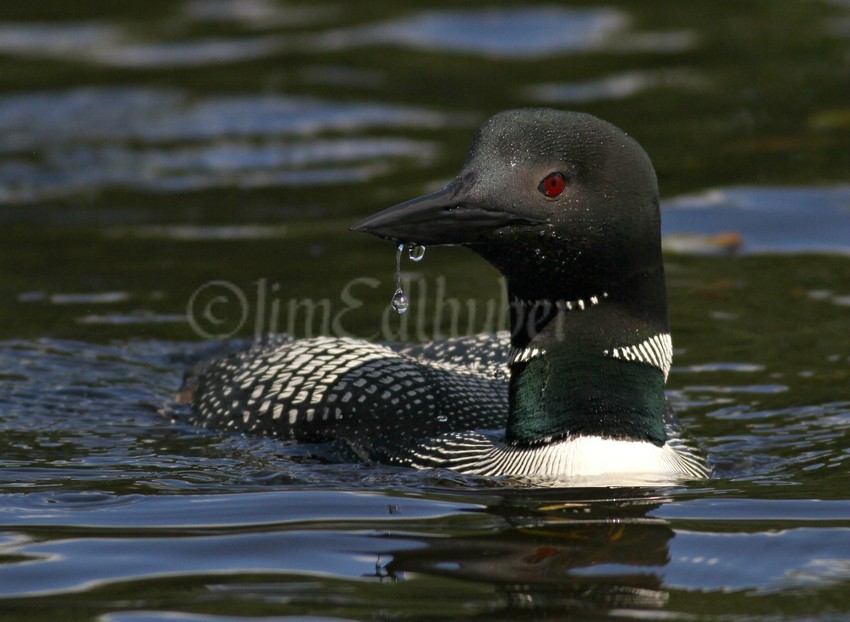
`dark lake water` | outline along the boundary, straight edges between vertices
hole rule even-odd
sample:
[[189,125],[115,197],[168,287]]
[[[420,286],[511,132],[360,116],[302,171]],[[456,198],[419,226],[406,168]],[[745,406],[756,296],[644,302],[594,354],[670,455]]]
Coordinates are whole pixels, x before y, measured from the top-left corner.
[[[88,2],[47,0],[0,7],[0,619],[116,622],[451,619],[844,620],[850,618],[850,55],[850,2],[822,1],[510,3],[215,0]],[[383,207],[441,185],[459,169],[471,131],[502,108],[541,105],[589,111],[626,129],[644,145],[656,165],[661,186],[674,357],[668,392],[683,422],[711,458],[714,478],[672,488],[534,489],[499,480],[378,466],[320,464],[302,446],[194,429],[180,410],[162,414],[187,365],[222,339],[246,339],[272,331],[416,340],[497,329],[503,300],[497,273],[464,249],[430,248],[423,262],[402,265],[412,311],[400,318],[387,307],[394,285],[392,245],[347,231],[351,223]]]

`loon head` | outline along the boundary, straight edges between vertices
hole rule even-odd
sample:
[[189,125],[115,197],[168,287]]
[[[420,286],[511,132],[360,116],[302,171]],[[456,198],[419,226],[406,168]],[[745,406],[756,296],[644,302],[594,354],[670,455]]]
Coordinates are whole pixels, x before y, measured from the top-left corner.
[[[528,297],[593,295],[592,287],[661,264],[658,188],[652,163],[638,143],[616,127],[589,114],[548,109],[523,109],[504,111],[487,120],[474,135],[465,163],[457,177],[442,189],[384,210],[357,223],[353,229],[399,242],[433,245],[450,244],[468,246],[496,266],[514,287],[514,294]],[[529,289],[521,286],[533,276]],[[554,291],[569,284],[568,291]]]
[[555,438],[580,434],[664,444],[664,385],[671,357],[661,245],[658,188],[653,165],[638,143],[613,125],[587,114],[546,109],[520,109],[499,113],[484,123],[474,136],[463,168],[456,178],[440,190],[381,211],[353,227],[393,241],[426,245],[459,244],[478,252],[505,276],[511,305],[511,336],[509,408],[506,440],[517,443],[540,443]]

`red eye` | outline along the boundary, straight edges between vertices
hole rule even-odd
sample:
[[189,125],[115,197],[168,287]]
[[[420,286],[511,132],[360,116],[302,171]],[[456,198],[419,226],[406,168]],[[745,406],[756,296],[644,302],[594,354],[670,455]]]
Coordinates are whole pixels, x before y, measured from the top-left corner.
[[564,174],[557,172],[549,175],[540,182],[538,189],[541,193],[550,198],[558,197],[564,190],[567,184],[567,179]]

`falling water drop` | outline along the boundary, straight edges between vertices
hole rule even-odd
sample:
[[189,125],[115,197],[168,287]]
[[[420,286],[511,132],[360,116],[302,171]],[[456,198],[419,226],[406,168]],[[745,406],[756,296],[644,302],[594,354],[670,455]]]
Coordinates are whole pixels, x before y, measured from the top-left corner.
[[414,245],[409,245],[408,255],[411,261],[417,262],[421,261],[423,258],[427,247],[420,245]]
[[406,312],[409,307],[409,300],[399,287],[394,294],[391,303],[393,308],[400,314]]
[[400,314],[403,314],[409,307],[409,300],[401,288],[400,273],[401,254],[405,247],[405,244],[401,243],[397,245],[396,262],[396,290],[392,298],[391,303],[392,307]]

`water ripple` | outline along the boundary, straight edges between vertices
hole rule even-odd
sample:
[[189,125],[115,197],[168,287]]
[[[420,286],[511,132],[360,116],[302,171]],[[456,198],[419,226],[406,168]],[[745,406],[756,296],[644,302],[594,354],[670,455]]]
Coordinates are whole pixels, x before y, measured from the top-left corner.
[[654,88],[700,90],[706,87],[706,81],[692,71],[680,70],[665,70],[656,72],[645,71],[620,73],[584,82],[547,83],[531,86],[526,89],[526,95],[531,100],[549,103],[585,103],[604,100],[625,99]]
[[529,58],[561,53],[577,52],[602,47],[614,33],[620,33],[627,27],[628,19],[624,13],[611,9],[572,9],[554,7],[494,8],[466,10],[424,12],[395,21],[351,29],[326,32],[314,40],[314,45],[328,50],[361,45],[396,44],[430,50],[472,53],[499,58]]
[[695,34],[686,31],[668,32],[628,32],[630,19],[627,14],[611,8],[589,9],[575,9],[551,6],[533,6],[518,8],[491,8],[421,12],[393,21],[347,29],[332,30],[313,37],[309,47],[325,50],[345,49],[350,47],[393,44],[428,51],[462,53],[503,60],[524,60],[556,55],[607,50],[621,52],[647,51],[674,52],[693,47],[696,42]]
[[230,63],[266,57],[279,51],[282,46],[282,39],[276,36],[220,39],[203,39],[169,42],[131,42],[133,38],[127,30],[115,25],[108,25],[96,22],[69,22],[71,23],[0,24],[0,53],[22,56],[47,57],[66,61],[73,60],[111,66],[134,68],[185,67]]
[[253,138],[283,136],[308,136],[329,132],[352,132],[391,128],[436,128],[457,123],[463,118],[421,108],[395,106],[377,103],[348,103],[278,95],[213,96],[197,99],[178,91],[141,88],[80,88],[71,90],[0,96],[0,153],[27,152],[58,144],[118,140],[137,140],[147,144],[202,141],[223,137]]
[[307,25],[327,25],[328,21],[344,13],[340,7],[315,5],[311,6],[292,6],[282,5],[271,0],[190,0],[184,3],[183,11],[185,18],[191,21],[203,23],[211,22],[235,23],[242,26],[257,29],[265,29],[285,27],[289,28]]
[[746,252],[793,252],[808,251],[850,253],[850,186],[838,185],[823,187],[746,187],[713,189],[702,193],[675,198],[664,202],[662,216],[662,230],[667,235],[684,231],[709,236],[732,232],[740,239],[739,248]]
[[376,104],[349,104],[280,96],[223,96],[197,100],[178,92],[143,89],[79,89],[66,92],[17,95],[0,98],[0,203],[29,202],[116,187],[169,192],[231,186],[245,188],[307,184],[318,185],[360,182],[392,171],[392,162],[405,158],[423,165],[433,160],[437,148],[430,142],[405,138],[371,136],[303,139],[316,134],[333,132],[349,134],[377,129],[428,128],[458,122],[447,115],[420,109]]

